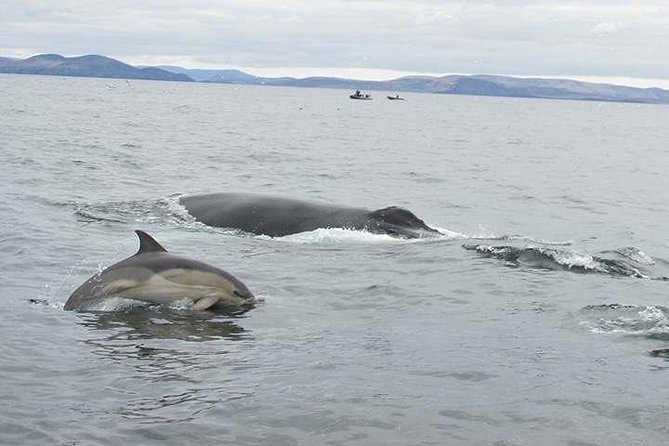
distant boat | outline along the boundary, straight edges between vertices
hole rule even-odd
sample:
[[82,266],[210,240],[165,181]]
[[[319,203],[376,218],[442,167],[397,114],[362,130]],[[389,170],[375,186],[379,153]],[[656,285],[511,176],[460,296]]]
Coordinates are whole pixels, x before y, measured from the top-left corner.
[[405,98],[403,98],[398,95],[394,96],[387,96],[388,100],[405,100]]
[[364,94],[359,91],[361,90],[357,90],[355,93],[350,95],[350,99],[363,100],[372,100],[372,97],[368,94]]

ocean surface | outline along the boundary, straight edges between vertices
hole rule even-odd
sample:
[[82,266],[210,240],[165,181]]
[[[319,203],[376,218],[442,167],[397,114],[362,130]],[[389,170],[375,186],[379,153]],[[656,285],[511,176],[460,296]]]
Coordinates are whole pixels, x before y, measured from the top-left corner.
[[[407,94],[407,101],[387,101],[380,91],[372,101],[350,101],[349,91],[8,75],[0,75],[0,300],[0,445],[498,445],[666,445],[669,432],[669,140],[669,110],[667,106]],[[193,311],[183,307],[108,308],[107,312],[81,313],[62,310],[70,293],[91,275],[137,251],[136,228],[149,232],[171,252],[213,264],[238,276],[263,302],[242,315]],[[446,235],[438,239],[410,241],[342,229],[324,229],[275,239],[198,225],[177,202],[183,194],[236,191],[257,192],[375,209],[395,205],[404,206]]]

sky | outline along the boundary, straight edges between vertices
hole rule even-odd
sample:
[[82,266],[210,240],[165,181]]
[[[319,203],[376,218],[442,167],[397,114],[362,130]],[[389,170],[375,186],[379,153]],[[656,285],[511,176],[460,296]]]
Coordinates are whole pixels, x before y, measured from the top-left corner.
[[257,75],[328,75],[369,79],[386,79],[409,73],[442,74],[492,74],[573,78],[596,81],[611,81],[631,85],[669,87],[669,0],[562,0],[479,0],[461,1],[439,0],[238,0],[111,0],[106,2],[78,0],[0,0],[0,56],[23,57],[41,53],[56,53],[65,55],[102,54],[133,64],[151,65],[166,64],[195,68],[239,68]]

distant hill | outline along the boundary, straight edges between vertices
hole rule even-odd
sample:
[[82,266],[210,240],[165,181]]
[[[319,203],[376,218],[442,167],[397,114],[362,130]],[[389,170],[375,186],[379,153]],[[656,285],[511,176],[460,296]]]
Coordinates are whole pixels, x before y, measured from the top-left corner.
[[427,76],[408,76],[386,81],[367,81],[329,77],[311,77],[303,78],[281,77],[273,78],[256,76],[234,69],[189,69],[177,66],[135,67],[104,56],[92,55],[69,58],[54,54],[43,54],[24,59],[0,57],[0,73],[34,74],[176,81],[193,81],[213,83],[321,88],[335,88],[351,90],[371,90],[397,92],[416,92],[442,94],[582,100],[669,104],[669,91],[658,88],[640,88],[584,82],[564,79],[526,78],[486,75],[448,75],[439,77]]
[[669,103],[669,91],[658,88],[640,88],[606,84],[593,83],[562,79],[524,78],[484,75],[474,76],[456,76],[449,79],[439,84],[436,93],[447,94],[479,95],[492,96],[562,99],[625,102],[644,103]]
[[424,76],[408,76],[386,81],[367,81],[330,77],[310,77],[298,79],[290,77],[272,78],[254,76],[238,70],[196,70],[170,66],[161,66],[165,70],[188,75],[197,81],[219,83],[320,88],[335,88],[353,90],[372,90],[398,92],[414,92],[463,95],[583,100],[669,104],[669,91],[658,88],[640,88],[593,83],[562,79],[526,78],[486,75],[447,75],[442,77]]
[[196,81],[201,82],[225,83],[238,84],[262,85],[262,78],[248,74],[236,69],[191,69],[175,66],[158,66],[158,68],[174,73],[184,74]]
[[188,76],[152,67],[142,68],[137,68],[108,57],[96,55],[88,55],[76,57],[66,57],[54,54],[43,54],[24,59],[0,58],[0,73],[31,74],[88,77],[156,80],[173,81],[193,81]]

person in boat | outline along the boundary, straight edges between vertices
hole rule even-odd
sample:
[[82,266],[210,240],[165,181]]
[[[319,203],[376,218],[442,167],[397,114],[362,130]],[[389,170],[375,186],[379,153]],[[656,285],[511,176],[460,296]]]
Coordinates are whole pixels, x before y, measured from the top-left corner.
[[361,96],[361,92],[360,90],[356,90],[355,95],[357,97]]

